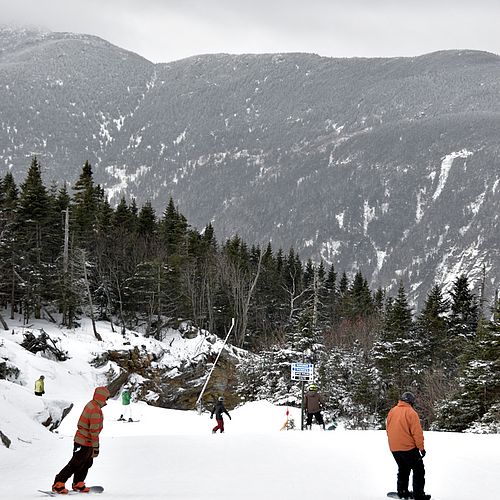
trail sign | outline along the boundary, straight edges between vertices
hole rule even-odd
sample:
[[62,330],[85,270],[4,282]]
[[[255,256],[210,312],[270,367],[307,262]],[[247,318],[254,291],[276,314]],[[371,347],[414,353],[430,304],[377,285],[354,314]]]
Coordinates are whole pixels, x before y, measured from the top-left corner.
[[291,363],[291,380],[308,381],[314,381],[314,365],[310,363]]

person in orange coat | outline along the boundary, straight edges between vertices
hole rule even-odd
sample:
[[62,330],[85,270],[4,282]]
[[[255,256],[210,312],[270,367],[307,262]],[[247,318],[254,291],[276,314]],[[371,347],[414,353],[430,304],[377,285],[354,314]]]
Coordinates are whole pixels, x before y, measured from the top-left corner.
[[[424,494],[425,478],[425,468],[422,460],[426,453],[424,445],[424,437],[418,414],[413,407],[417,398],[410,392],[404,392],[397,404],[389,411],[386,422],[386,428],[390,449],[398,466],[397,485],[398,496],[403,499],[412,498],[416,500],[429,500],[432,496]],[[409,476],[413,470],[413,496],[408,492]]]
[[73,456],[66,466],[56,475],[52,488],[52,492],[62,494],[67,494],[68,490],[65,486],[65,482],[73,475],[73,480],[72,489],[79,492],[88,493],[90,489],[85,486],[85,479],[89,470],[93,463],[93,459],[99,455],[99,435],[103,427],[103,418],[102,407],[105,406],[110,394],[106,387],[97,387],[94,392],[93,399],[87,403],[82,412],[77,425],[77,430],[74,439]]

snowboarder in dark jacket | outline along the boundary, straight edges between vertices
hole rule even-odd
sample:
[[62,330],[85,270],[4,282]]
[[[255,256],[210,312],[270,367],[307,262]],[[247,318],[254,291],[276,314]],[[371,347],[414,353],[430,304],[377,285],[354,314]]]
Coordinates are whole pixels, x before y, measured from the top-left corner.
[[318,386],[315,384],[311,384],[308,391],[305,395],[305,408],[307,416],[306,429],[312,429],[312,420],[314,416],[317,423],[325,429],[325,425],[321,411],[324,404],[324,400],[318,391]]
[[226,413],[231,421],[231,417],[224,405],[224,398],[221,396],[213,407],[210,418],[212,419],[215,413],[217,424],[212,430],[212,433],[216,433],[219,428],[222,434],[224,431],[224,426],[223,413]]

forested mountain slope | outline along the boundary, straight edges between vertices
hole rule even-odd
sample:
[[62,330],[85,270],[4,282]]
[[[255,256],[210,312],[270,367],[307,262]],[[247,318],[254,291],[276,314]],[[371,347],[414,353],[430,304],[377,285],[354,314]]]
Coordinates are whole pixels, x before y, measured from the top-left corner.
[[450,283],[461,271],[477,281],[484,263],[489,287],[494,288],[500,281],[498,215],[500,211],[499,161],[500,113],[500,57],[478,51],[446,51],[410,58],[372,59],[331,59],[308,54],[220,55],[199,56],[167,64],[155,64],[95,37],[63,33],[50,33],[5,29],[0,30],[0,174],[10,169],[19,181],[24,177],[33,154],[38,155],[47,181],[75,181],[85,160],[91,161],[96,180],[105,187],[113,203],[123,194],[163,210],[171,194],[190,223],[201,229],[210,220],[221,238],[237,233],[249,242],[262,243],[272,240],[274,246],[298,250],[302,258],[323,259],[341,269],[360,270],[376,284],[384,286],[402,279],[409,285],[412,298],[422,297],[435,280]]

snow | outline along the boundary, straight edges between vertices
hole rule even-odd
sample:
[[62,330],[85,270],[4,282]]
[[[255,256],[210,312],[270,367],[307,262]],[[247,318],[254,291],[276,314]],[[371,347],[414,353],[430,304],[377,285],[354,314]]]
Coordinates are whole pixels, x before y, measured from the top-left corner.
[[336,214],[335,217],[337,220],[339,226],[342,230],[344,223],[345,211],[344,211],[339,214]]
[[364,200],[363,213],[363,231],[364,235],[367,235],[368,227],[370,223],[375,217],[375,207],[370,207],[369,204],[368,200]]
[[139,166],[134,173],[128,174],[126,167],[120,168],[120,167],[111,165],[111,166],[106,167],[106,172],[111,176],[118,180],[119,182],[113,186],[106,187],[105,190],[107,196],[110,201],[121,193],[126,192],[129,183],[134,183],[138,178],[147,174],[151,168],[144,165]]
[[436,200],[440,195],[445,185],[453,162],[455,158],[466,158],[474,153],[463,149],[458,152],[453,152],[446,156],[442,159],[440,175],[439,174],[438,185],[433,195],[433,200]]
[[[374,500],[384,498],[387,491],[395,489],[396,465],[388,449],[385,431],[347,431],[341,428],[325,432],[315,426],[312,431],[302,432],[298,430],[280,431],[286,417],[286,409],[263,401],[247,403],[230,412],[232,419],[225,419],[225,434],[210,434],[214,422],[206,413],[161,409],[139,402],[132,403],[134,417],[140,421],[132,423],[116,421],[121,412],[121,402],[111,399],[104,409],[104,428],[101,434],[101,452],[90,471],[86,483],[103,485],[105,489],[102,499],[219,499],[302,500],[306,498],[333,498],[341,500]],[[84,320],[80,329],[68,331],[37,321],[30,330],[42,327],[53,338],[58,338],[61,345],[72,356],[68,361],[58,362],[30,353],[19,346],[23,329],[12,321],[9,330],[0,332],[0,359],[9,359],[21,369],[20,384],[0,379],[0,430],[13,440],[10,448],[0,447],[0,499],[44,498],[36,490],[50,488],[55,475],[70,459],[76,422],[84,405],[90,398],[95,386],[103,383],[104,372],[110,367],[94,368],[87,361],[109,347],[123,347],[124,339],[136,345],[147,343],[148,350],[159,349],[159,342],[129,333],[125,339],[118,333],[113,333],[106,323],[98,322],[98,329],[105,341],[97,342],[93,336],[90,323]],[[497,498],[497,476],[500,469],[500,436],[425,432],[427,490],[438,500],[469,500],[477,498]],[[52,433],[40,424],[48,414],[62,408],[62,400],[71,401],[75,405],[56,433]],[[172,358],[182,355],[195,356],[200,338],[191,339],[183,348],[181,335],[171,330],[162,349],[174,338]],[[31,392],[34,381],[42,372],[46,377],[46,395],[40,399]],[[299,409],[289,408],[296,425],[300,425]]]

